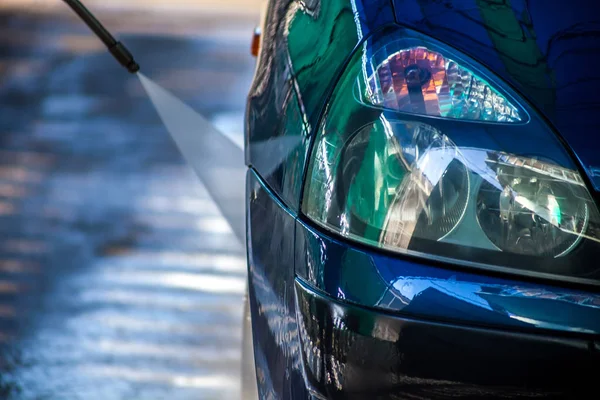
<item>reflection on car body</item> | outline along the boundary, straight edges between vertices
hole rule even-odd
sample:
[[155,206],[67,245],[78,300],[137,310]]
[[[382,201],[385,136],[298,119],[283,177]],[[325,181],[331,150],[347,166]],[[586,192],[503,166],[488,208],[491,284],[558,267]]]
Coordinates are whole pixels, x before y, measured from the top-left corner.
[[266,4],[257,69],[248,100],[246,120],[247,202],[247,238],[250,309],[259,398],[315,398],[574,397],[591,389],[599,363],[600,305],[599,298],[600,214],[598,210],[600,150],[599,123],[593,116],[600,87],[594,68],[600,61],[596,43],[598,6],[587,2],[533,2],[356,0],[314,1],[270,0]]

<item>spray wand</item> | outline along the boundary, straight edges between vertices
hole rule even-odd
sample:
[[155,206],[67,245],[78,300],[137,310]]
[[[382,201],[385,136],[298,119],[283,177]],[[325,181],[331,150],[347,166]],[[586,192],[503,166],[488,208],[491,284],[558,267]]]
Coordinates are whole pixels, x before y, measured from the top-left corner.
[[63,0],[88,26],[100,39],[106,46],[115,59],[131,73],[137,73],[140,68],[127,48],[120,42],[115,39],[111,34],[95,17],[79,0]]

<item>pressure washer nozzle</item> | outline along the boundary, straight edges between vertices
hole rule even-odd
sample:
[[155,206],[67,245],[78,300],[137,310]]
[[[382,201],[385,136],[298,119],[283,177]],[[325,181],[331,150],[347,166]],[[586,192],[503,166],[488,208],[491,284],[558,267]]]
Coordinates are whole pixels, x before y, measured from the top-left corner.
[[100,39],[107,47],[116,60],[127,69],[130,73],[137,73],[140,68],[138,64],[135,61],[132,55],[122,43],[117,41],[84,5],[78,0],[64,0],[73,10],[88,26]]
[[140,69],[139,65],[135,61],[132,55],[128,50],[121,42],[117,42],[117,43],[108,49],[118,62],[126,68],[127,68],[129,72],[133,73],[137,73]]

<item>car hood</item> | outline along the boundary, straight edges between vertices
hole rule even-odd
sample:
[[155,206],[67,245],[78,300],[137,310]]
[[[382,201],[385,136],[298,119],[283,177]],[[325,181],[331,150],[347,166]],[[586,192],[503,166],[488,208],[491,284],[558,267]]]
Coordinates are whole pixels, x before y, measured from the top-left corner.
[[459,1],[393,0],[398,23],[429,35],[450,45],[482,63],[509,83],[541,113],[545,116],[571,147],[586,170],[596,190],[600,190],[600,5],[588,0],[530,2],[525,0],[475,0]]

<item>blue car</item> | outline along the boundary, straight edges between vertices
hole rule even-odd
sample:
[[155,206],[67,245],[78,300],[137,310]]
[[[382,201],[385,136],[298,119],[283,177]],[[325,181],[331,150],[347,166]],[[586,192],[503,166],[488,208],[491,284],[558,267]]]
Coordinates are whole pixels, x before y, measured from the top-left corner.
[[252,339],[259,399],[595,398],[600,368],[600,62],[600,5],[593,1],[465,0],[272,0],[265,3],[255,77],[248,98],[246,121],[248,294],[248,337]]

